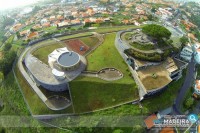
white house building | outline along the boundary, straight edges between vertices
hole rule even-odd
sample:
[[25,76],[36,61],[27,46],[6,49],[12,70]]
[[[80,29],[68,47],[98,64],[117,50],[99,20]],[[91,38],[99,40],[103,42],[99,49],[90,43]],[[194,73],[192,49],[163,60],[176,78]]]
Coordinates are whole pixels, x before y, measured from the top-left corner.
[[194,47],[195,53],[194,54],[195,62],[198,64],[200,64],[200,45],[195,44]]
[[192,47],[188,46],[187,46],[183,48],[180,54],[180,57],[185,60],[188,61],[190,61],[192,57],[193,52]]

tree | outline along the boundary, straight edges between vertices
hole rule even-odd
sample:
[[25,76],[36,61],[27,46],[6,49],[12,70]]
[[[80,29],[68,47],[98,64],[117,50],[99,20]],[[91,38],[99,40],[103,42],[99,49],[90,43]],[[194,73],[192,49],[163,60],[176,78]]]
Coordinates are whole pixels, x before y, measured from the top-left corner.
[[1,71],[0,74],[0,84],[4,79],[4,75]]
[[4,51],[9,51],[12,46],[10,43],[6,43],[4,47]]
[[171,32],[169,30],[162,26],[154,24],[149,24],[151,25],[147,25],[142,28],[142,32],[154,38],[155,39],[162,40],[163,38],[168,39],[170,38],[171,34]]
[[151,12],[155,13],[156,12],[156,8],[154,6],[151,10]]
[[10,52],[5,52],[4,57],[1,61],[0,59],[0,71],[3,72],[4,75],[6,75],[12,70],[12,66],[14,61],[16,57],[16,52],[12,51],[8,51]]
[[20,31],[16,32],[17,37],[19,40],[20,36],[20,33],[18,32]]
[[189,98],[185,101],[185,106],[187,109],[191,108],[194,103],[194,99],[191,97]]
[[30,30],[31,32],[35,32],[36,30],[32,28]]
[[180,41],[182,45],[184,45],[188,42],[188,38],[184,36],[180,38]]

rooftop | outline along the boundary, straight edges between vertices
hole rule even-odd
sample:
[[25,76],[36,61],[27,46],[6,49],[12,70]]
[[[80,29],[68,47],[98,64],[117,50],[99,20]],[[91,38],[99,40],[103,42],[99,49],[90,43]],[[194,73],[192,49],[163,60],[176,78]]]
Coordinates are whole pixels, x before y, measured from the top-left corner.
[[199,89],[200,91],[200,80],[196,80],[196,89]]
[[[166,69],[167,64],[167,60],[166,62],[160,64],[160,65],[151,66],[144,68],[146,69],[138,70],[138,72],[137,70],[138,76],[146,89],[148,90],[157,89],[163,87],[171,82],[172,80],[170,76],[170,72],[173,71],[171,68]],[[175,70],[174,67],[173,69]]]
[[146,127],[147,125],[147,129],[151,129],[154,125],[154,120],[157,120],[158,119],[156,114],[153,114],[149,116],[144,120]]
[[76,64],[77,64],[80,59],[80,58],[78,54],[72,51],[68,52],[66,52],[60,55],[57,61],[63,66],[72,66]]
[[67,82],[65,81],[60,81],[56,79],[52,72],[52,70],[49,66],[45,64],[41,61],[32,55],[28,55],[28,57],[26,57],[26,61],[25,59],[26,65],[27,67],[34,76],[39,80],[45,83],[52,84],[60,84],[62,82]]

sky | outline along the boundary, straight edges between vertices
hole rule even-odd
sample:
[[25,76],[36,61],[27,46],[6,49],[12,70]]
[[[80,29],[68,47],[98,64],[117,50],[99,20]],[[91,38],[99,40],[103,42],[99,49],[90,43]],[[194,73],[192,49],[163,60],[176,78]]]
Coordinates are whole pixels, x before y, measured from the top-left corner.
[[0,10],[9,9],[16,7],[22,6],[34,3],[40,0],[0,0]]

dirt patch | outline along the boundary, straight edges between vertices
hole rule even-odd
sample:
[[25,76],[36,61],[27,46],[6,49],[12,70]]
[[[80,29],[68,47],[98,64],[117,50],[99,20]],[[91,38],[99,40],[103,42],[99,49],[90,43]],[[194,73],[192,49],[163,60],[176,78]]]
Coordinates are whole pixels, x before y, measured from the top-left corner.
[[[78,39],[74,39],[72,40],[68,40],[64,41],[67,47],[71,50],[76,52],[81,55],[84,55],[89,49],[89,47],[81,41]],[[82,46],[82,51],[81,49]]]

